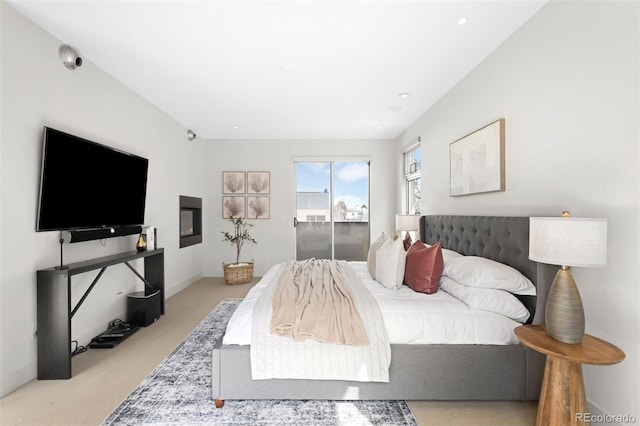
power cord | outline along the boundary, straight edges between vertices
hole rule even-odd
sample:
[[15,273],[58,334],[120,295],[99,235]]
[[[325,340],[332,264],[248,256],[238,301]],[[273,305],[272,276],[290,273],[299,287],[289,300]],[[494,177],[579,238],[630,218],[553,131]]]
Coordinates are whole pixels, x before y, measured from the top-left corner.
[[87,351],[88,349],[87,347],[79,345],[77,340],[74,340],[70,343],[75,344],[75,348],[72,350],[71,355],[72,356],[74,356]]
[[126,332],[131,330],[131,324],[127,323],[120,319],[115,319],[111,321],[110,320],[108,327],[108,328],[105,333]]

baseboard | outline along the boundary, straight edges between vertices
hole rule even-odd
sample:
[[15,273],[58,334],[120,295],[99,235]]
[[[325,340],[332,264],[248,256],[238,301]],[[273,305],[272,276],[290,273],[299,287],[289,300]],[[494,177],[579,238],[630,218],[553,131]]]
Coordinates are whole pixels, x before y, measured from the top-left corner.
[[170,297],[178,293],[191,285],[204,277],[203,273],[199,273],[180,282],[170,287],[165,287],[165,300]]
[[628,424],[634,424],[639,420],[635,417],[627,413],[616,414],[614,415],[604,412],[601,408],[589,401],[587,403],[589,410],[588,416],[592,426],[622,426]]
[[1,376],[0,379],[0,399],[27,383],[36,378],[37,374],[37,363],[34,359],[34,361],[22,366],[21,367]]

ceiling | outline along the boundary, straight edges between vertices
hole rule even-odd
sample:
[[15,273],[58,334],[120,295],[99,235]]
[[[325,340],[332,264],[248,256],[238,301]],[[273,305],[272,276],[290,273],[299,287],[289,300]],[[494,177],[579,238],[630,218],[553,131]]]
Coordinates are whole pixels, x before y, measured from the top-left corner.
[[[394,139],[542,7],[547,0],[465,1],[378,1],[374,0],[292,1],[161,1],[145,0],[41,1],[7,0],[13,7],[60,40],[76,49],[83,59],[96,65],[202,138],[212,139]],[[468,19],[465,25],[458,24],[461,18]],[[84,72],[81,67],[71,72]]]

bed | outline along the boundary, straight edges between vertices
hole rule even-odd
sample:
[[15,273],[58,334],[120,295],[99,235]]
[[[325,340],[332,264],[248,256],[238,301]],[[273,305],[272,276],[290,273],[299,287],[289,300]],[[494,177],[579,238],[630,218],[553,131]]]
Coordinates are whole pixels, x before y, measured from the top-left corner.
[[[388,382],[373,382],[333,380],[281,379],[252,380],[249,345],[223,344],[222,338],[215,344],[212,355],[212,396],[217,406],[222,406],[223,400],[248,399],[317,399],[350,400],[538,400],[544,368],[544,357],[516,341],[509,344],[391,344],[391,357]],[[420,240],[429,244],[440,242],[442,248],[452,250],[466,256],[475,256],[493,260],[517,269],[536,286],[536,296],[517,296],[530,312],[528,323],[543,323],[546,298],[555,270],[551,267],[528,260],[529,217],[447,216],[436,215],[420,217]]]

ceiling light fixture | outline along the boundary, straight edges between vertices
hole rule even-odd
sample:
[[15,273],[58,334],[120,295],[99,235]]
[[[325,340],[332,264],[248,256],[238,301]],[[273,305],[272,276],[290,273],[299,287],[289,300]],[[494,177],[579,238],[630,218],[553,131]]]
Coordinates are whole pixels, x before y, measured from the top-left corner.
[[400,93],[398,96],[402,98],[408,98],[411,94],[407,92],[402,92],[404,93]]
[[469,22],[469,18],[465,17],[461,17],[457,22],[459,26],[463,26],[467,24]]
[[239,128],[239,126],[235,125],[233,126],[232,127],[233,130],[238,130]]
[[188,129],[187,132],[187,137],[189,141],[193,141],[196,137],[196,134],[190,129]]

